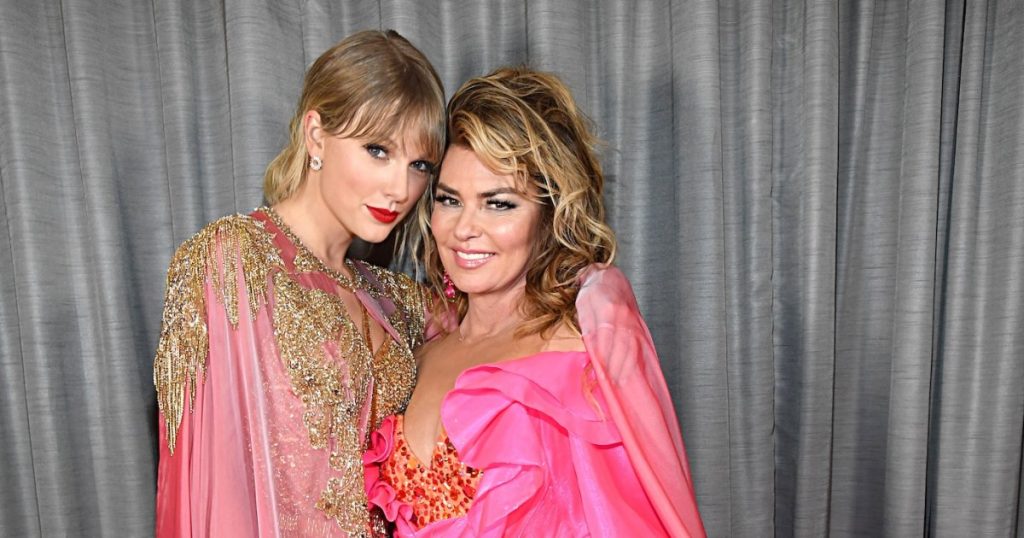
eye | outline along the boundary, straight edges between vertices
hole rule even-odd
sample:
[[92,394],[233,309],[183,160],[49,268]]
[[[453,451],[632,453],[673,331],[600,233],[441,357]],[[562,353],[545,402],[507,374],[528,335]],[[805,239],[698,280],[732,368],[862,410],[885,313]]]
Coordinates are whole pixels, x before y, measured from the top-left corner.
[[459,201],[455,198],[447,194],[440,193],[436,195],[435,199],[435,203],[445,207],[456,207],[460,205]]
[[486,203],[488,208],[500,211],[505,211],[509,210],[514,209],[519,206],[515,203],[507,200],[495,199],[488,199]]
[[422,160],[418,160],[410,164],[410,167],[417,172],[422,174],[428,176],[432,175],[434,170],[434,165],[427,161]]
[[369,155],[376,159],[382,160],[386,160],[388,157],[387,149],[383,146],[378,144],[366,144],[364,147]]

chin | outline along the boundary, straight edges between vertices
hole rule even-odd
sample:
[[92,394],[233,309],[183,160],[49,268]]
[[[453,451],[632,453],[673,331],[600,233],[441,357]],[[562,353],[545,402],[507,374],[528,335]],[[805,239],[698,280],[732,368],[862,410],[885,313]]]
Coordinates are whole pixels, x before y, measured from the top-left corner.
[[363,241],[369,243],[377,244],[385,241],[392,231],[390,230],[387,232],[382,234],[378,233],[368,234],[358,236]]
[[495,283],[485,279],[475,278],[470,281],[465,282],[461,285],[453,277],[453,282],[457,289],[468,295],[485,293],[496,288]]

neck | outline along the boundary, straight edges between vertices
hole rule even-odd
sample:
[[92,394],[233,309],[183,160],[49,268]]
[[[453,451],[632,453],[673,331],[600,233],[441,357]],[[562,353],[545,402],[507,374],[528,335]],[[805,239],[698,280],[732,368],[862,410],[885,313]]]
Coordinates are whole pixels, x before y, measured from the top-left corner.
[[468,310],[459,327],[460,339],[474,339],[494,335],[520,325],[524,320],[518,306],[523,296],[523,289],[519,289],[500,294],[490,294],[482,296],[469,295]]
[[308,181],[291,197],[274,205],[273,209],[302,243],[309,250],[326,265],[332,269],[347,274],[344,262],[347,251],[353,240],[352,236],[338,221],[322,201],[307,195]]

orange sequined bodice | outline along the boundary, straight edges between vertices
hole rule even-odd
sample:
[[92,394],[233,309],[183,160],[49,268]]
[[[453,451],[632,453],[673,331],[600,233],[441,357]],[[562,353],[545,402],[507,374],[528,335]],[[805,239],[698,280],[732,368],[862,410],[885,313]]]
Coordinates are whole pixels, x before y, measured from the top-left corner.
[[389,458],[380,465],[381,479],[390,484],[395,490],[398,500],[413,507],[412,523],[419,529],[436,521],[462,516],[467,512],[475,495],[478,483],[482,475],[480,471],[466,466],[460,461],[455,448],[444,432],[435,443],[429,469],[412,453],[404,436],[404,417],[398,414],[395,421],[394,448]]

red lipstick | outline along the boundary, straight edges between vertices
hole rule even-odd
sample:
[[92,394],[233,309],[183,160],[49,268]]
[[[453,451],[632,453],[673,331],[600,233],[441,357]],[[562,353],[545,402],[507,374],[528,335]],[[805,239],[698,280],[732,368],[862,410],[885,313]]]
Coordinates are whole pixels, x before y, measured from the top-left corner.
[[393,222],[398,216],[398,212],[371,206],[367,206],[368,209],[372,216],[379,221],[386,224]]

